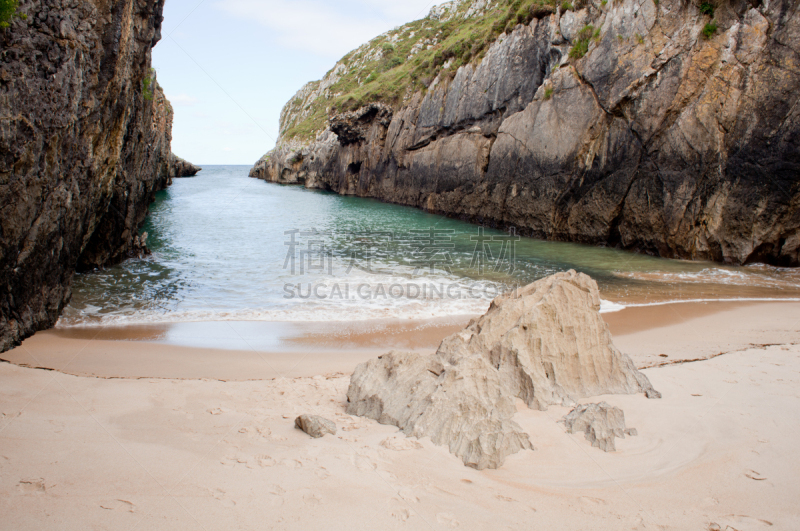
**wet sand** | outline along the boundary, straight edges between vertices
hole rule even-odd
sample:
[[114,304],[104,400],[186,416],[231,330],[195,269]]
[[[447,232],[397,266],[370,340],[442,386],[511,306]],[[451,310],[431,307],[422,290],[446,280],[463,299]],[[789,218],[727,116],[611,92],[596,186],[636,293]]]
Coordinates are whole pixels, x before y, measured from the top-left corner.
[[393,349],[434,352],[443,338],[463,328],[469,320],[469,315],[425,321],[368,321],[348,323],[299,323],[243,322],[189,323],[158,326],[100,327],[58,329],[41,332],[28,339],[19,347],[0,355],[0,359],[23,366],[56,370],[68,374],[109,378],[149,378],[208,379],[228,381],[265,380],[283,377],[305,377],[350,372],[358,364]]
[[[604,400],[625,410],[627,424],[640,435],[617,440],[617,452],[605,453],[591,446],[580,434],[568,435],[557,421],[568,411],[561,406],[535,412],[521,405],[515,418],[530,434],[536,450],[516,453],[498,470],[475,471],[427,439],[407,439],[396,428],[345,414],[348,375],[357,359],[317,366],[334,373],[256,381],[88,378],[0,363],[0,528],[7,529],[349,529],[545,529],[652,530],[718,529],[755,530],[799,528],[800,456],[796,451],[800,422],[800,303],[733,306],[725,309],[653,307],[623,314],[607,314],[613,329],[629,331],[614,341],[641,365],[715,356],[711,359],[644,369],[663,399],[651,401],[640,395],[594,397],[583,402]],[[305,412],[323,415],[337,422],[338,434],[314,440],[294,428],[294,417]],[[176,349],[170,344],[103,340],[106,349],[129,348],[142,354],[154,348]],[[45,334],[51,348],[61,342],[88,345],[89,340]],[[237,351],[209,349],[219,370],[221,357]],[[321,339],[303,337],[299,349]],[[648,313],[661,326],[650,327]]]
[[418,320],[397,320],[383,319],[342,322],[312,322],[231,321],[171,323],[147,325],[69,327],[58,327],[46,333],[59,338],[84,340],[139,341],[152,342],[167,345],[222,349],[227,350],[253,350],[287,352],[301,350],[310,346],[316,349],[339,351],[351,349],[382,349],[388,344],[393,347],[413,350],[435,348],[443,337],[463,328],[473,316],[466,315]]
[[[66,328],[41,332],[23,342],[22,346],[0,355],[0,359],[28,367],[52,369],[72,375],[125,378],[215,379],[224,381],[261,380],[283,377],[301,377],[350,373],[357,364],[392,350],[435,351],[442,339],[462,329],[473,316],[455,316],[424,321],[403,321],[381,320],[344,323],[237,322],[187,323],[143,326]],[[800,302],[749,303],[737,302],[707,302],[627,308],[618,312],[603,314],[619,349],[631,356],[640,368],[685,359],[707,358],[723,351],[739,350],[754,344],[792,342],[800,325]],[[681,354],[663,357],[665,343],[680,347]]]

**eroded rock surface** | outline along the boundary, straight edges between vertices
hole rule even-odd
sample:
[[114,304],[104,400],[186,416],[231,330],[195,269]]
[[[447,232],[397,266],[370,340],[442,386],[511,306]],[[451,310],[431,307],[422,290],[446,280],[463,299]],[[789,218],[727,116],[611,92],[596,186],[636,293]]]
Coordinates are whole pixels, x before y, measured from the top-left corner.
[[649,397],[660,397],[646,377],[636,369],[629,357],[619,352],[613,345],[608,327],[599,315],[600,299],[596,282],[586,275],[571,271],[557,274],[496,298],[487,313],[460,332],[445,339],[433,357],[413,353],[393,352],[359,365],[353,374],[348,392],[348,413],[374,419],[381,423],[398,426],[407,436],[430,437],[435,444],[445,445],[468,466],[480,469],[500,467],[507,456],[532,447],[529,437],[513,419],[516,399],[522,399],[530,408],[545,409],[552,404],[573,404],[576,399],[603,394],[644,392]]
[[637,435],[636,429],[626,429],[624,413],[621,409],[611,406],[605,402],[579,405],[562,419],[569,433],[584,433],[587,441],[606,452],[615,451],[615,437],[624,438],[626,434],[633,436]]
[[[311,142],[283,141],[253,168],[252,175],[266,180],[329,189],[339,193],[378,198],[497,227],[516,227],[520,233],[546,239],[605,244],[668,257],[715,260],[739,264],[757,262],[800,266],[800,11],[797,0],[714,2],[716,31],[706,38],[702,31],[713,20],[699,11],[700,1],[670,0],[593,0],[580,3],[580,10],[542,9],[532,21],[500,36],[482,60],[432,80],[426,92],[411,93],[393,107],[392,117],[359,122],[357,129],[328,127]],[[325,88],[348,72],[342,61],[320,82],[306,86],[288,105],[281,117],[281,130],[303,118],[311,100],[325,94]],[[584,34],[589,51],[579,59],[568,56]],[[330,125],[353,121],[351,116],[331,116]]]

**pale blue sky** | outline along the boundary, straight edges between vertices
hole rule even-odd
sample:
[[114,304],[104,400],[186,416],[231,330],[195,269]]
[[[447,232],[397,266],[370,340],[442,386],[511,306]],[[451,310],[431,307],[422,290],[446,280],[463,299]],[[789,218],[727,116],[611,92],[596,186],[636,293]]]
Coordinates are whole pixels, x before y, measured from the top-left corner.
[[277,0],[166,0],[161,40],[153,50],[153,64],[157,71],[159,81],[175,110],[172,147],[176,154],[196,164],[253,164],[260,156],[273,147],[278,134],[278,121],[281,108],[306,82],[321,78],[345,53],[393,27],[424,17],[433,5],[440,4],[443,0]]

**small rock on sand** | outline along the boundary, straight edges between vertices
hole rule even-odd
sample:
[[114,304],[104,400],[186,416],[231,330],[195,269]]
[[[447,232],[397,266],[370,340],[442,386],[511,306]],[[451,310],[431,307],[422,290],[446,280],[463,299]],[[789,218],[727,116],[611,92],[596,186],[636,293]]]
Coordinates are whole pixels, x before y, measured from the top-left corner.
[[638,434],[634,428],[626,429],[623,411],[604,402],[578,406],[562,419],[569,433],[584,433],[586,438],[591,444],[606,452],[615,451],[615,437],[634,436]]
[[335,435],[336,431],[336,426],[334,422],[321,416],[304,414],[296,418],[295,423],[295,427],[309,434],[311,437],[318,438],[322,437],[326,434],[330,434]]

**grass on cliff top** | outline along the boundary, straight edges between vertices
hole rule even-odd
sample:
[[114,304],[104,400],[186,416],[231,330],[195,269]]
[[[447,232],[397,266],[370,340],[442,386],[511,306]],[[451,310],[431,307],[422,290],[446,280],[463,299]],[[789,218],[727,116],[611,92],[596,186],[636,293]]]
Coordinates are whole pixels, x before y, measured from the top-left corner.
[[[310,140],[326,127],[330,115],[359,108],[369,103],[380,102],[398,108],[407,97],[416,92],[425,90],[437,75],[453,77],[459,67],[471,63],[479,63],[492,43],[504,32],[510,32],[519,24],[529,24],[533,18],[555,11],[557,0],[502,0],[483,16],[461,18],[472,3],[467,2],[459,7],[456,15],[445,23],[427,17],[407,24],[376,38],[368,44],[349,53],[338,62],[348,69],[337,82],[330,87],[330,97],[322,97],[310,102],[303,101],[299,98],[288,104],[290,115],[303,113],[304,117],[287,124],[282,136],[286,139]],[[427,44],[409,59],[414,44],[427,40],[437,43],[429,48]]]
[[10,26],[11,19],[17,17],[17,18],[26,19],[27,15],[18,13],[19,4],[19,0],[0,0],[0,28],[6,28]]

